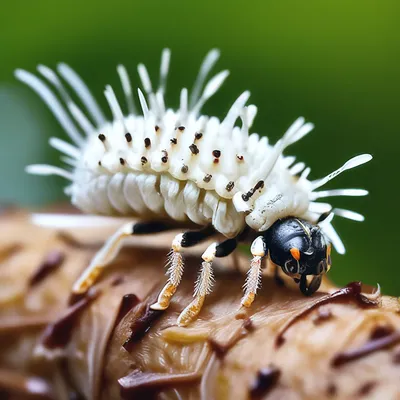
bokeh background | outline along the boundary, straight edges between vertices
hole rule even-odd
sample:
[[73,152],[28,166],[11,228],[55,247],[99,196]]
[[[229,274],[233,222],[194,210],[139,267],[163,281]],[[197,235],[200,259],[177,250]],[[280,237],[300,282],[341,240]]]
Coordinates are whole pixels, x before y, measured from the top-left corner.
[[356,154],[370,151],[374,156],[373,162],[344,174],[331,183],[329,187],[360,187],[370,189],[370,196],[363,198],[333,198],[335,206],[353,209],[367,215],[363,224],[336,218],[335,224],[347,247],[346,256],[334,255],[334,266],[329,274],[339,285],[358,279],[373,285],[379,282],[386,293],[400,295],[400,277],[398,265],[400,261],[398,188],[400,129],[398,120],[400,100],[400,1],[383,0],[221,1],[135,1],[117,2],[83,1],[77,2],[61,0],[56,2],[13,1],[2,4],[0,26],[0,202],[17,204],[28,207],[39,207],[63,198],[63,179],[29,176],[24,173],[24,165],[35,162],[58,163],[58,154],[46,144],[50,136],[66,137],[53,116],[35,94],[14,79],[13,70],[18,67],[34,71],[39,62],[54,68],[58,61],[66,61],[80,73],[106,110],[106,103],[102,93],[105,85],[109,83],[121,94],[115,67],[119,63],[125,64],[130,71],[133,82],[139,82],[135,70],[138,62],[144,62],[153,76],[157,76],[161,49],[166,46],[172,48],[172,61],[168,86],[168,105],[177,106],[181,87],[191,87],[203,56],[212,47],[219,47],[223,53],[217,68],[229,68],[232,76],[205,108],[206,113],[222,117],[239,94],[247,88],[252,92],[251,102],[260,107],[253,131],[268,135],[274,142],[300,114],[316,124],[316,130],[288,151],[312,167],[312,177],[317,178],[328,173]]

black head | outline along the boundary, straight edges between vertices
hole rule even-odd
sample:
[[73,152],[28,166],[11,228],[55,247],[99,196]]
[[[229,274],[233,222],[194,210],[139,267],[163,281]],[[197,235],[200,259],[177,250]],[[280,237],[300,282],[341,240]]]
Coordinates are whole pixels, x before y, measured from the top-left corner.
[[289,217],[291,218],[279,220],[266,232],[270,258],[276,265],[280,266],[286,274],[296,279],[300,279],[303,276],[312,275],[317,276],[326,273],[329,269],[331,265],[330,251],[331,247],[330,243],[327,241],[319,227],[301,219]]

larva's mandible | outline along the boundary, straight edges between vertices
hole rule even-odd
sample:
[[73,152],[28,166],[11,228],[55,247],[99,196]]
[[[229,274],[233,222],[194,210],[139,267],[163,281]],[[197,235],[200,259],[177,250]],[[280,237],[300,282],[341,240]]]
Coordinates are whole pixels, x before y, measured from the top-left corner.
[[126,224],[108,240],[73,287],[74,293],[84,293],[93,285],[100,272],[115,256],[123,238],[130,235],[154,233],[171,228],[171,222],[194,223],[199,229],[176,235],[169,258],[168,280],[153,309],[166,309],[180,282],[184,266],[182,251],[219,232],[227,238],[224,242],[211,244],[202,255],[203,260],[192,303],[181,314],[177,323],[185,326],[199,313],[206,296],[211,290],[213,280],[212,263],[214,258],[229,255],[236,247],[238,242],[255,237],[251,247],[253,257],[247,277],[242,305],[250,306],[259,287],[262,260],[266,256],[297,282],[303,294],[311,294],[318,289],[322,276],[330,267],[330,242],[339,253],[344,253],[344,246],[331,223],[334,215],[360,221],[364,218],[358,213],[336,208],[327,203],[316,202],[317,199],[334,196],[365,196],[367,191],[359,189],[316,190],[340,173],[369,161],[372,157],[367,154],[354,157],[337,170],[322,179],[308,180],[310,169],[302,162],[295,163],[295,157],[282,155],[285,148],[309,134],[314,125],[299,117],[275,145],[269,144],[267,137],[249,132],[257,111],[254,105],[246,105],[250,95],[247,90],[238,97],[223,120],[200,114],[206,101],[216,93],[228,75],[228,70],[218,73],[206,83],[207,76],[219,57],[218,50],[210,50],[203,63],[191,93],[185,88],[181,90],[179,109],[175,111],[165,107],[164,97],[171,53],[167,48],[162,53],[159,86],[154,90],[146,68],[140,63],[138,70],[144,92],[137,90],[141,113],[137,112],[129,76],[123,65],[117,68],[121,81],[128,113],[124,113],[111,86],[106,86],[105,93],[113,118],[108,121],[84,82],[71,68],[64,64],[58,65],[57,70],[86,108],[83,112],[73,100],[57,74],[41,64],[37,71],[55,90],[57,97],[43,81],[27,71],[17,69],[16,77],[34,89],[48,105],[74,144],[52,137],[49,143],[63,154],[64,168],[46,165],[32,165],[27,168],[28,172],[44,175],[54,174],[62,176],[71,182],[65,189],[73,204],[88,214],[136,217],[148,222]]

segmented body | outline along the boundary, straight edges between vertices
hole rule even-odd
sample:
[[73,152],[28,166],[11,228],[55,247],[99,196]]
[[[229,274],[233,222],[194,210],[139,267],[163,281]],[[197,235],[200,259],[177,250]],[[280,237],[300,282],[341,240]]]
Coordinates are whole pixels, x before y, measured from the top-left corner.
[[[75,170],[73,182],[69,190],[74,204],[88,213],[111,215],[131,215],[146,218],[168,217],[177,221],[189,220],[200,225],[212,223],[218,231],[228,237],[236,236],[246,225],[244,214],[237,211],[232,200],[233,196],[248,185],[249,175],[264,158],[273,155],[273,148],[255,133],[249,137],[238,130],[233,139],[231,134],[223,140],[220,135],[221,123],[215,118],[203,117],[181,126],[176,114],[171,111],[170,117],[146,127],[142,117],[127,118],[123,124],[117,122],[100,130],[108,138],[104,142],[98,139],[99,133],[95,132],[89,138],[81,159]],[[255,229],[265,230],[265,223],[270,224],[275,221],[267,219],[272,214],[273,218],[289,215],[303,215],[309,206],[308,181],[295,179],[290,172],[289,164],[294,159],[281,157],[261,189],[271,203],[269,213],[261,219],[252,213],[246,218]],[[284,211],[277,206],[284,202]],[[126,141],[126,129],[130,135]],[[285,192],[285,201],[280,195]]]
[[[246,226],[257,232],[267,232],[256,237],[251,246],[252,259],[241,304],[245,307],[251,306],[260,285],[263,258],[269,254],[281,262],[283,271],[299,282],[300,290],[307,295],[316,291],[321,283],[322,276],[330,267],[330,241],[340,253],[344,253],[344,246],[330,222],[334,214],[356,220],[364,219],[359,213],[333,208],[330,204],[314,202],[319,198],[334,196],[363,196],[368,192],[358,189],[314,191],[344,171],[369,161],[372,157],[367,154],[355,157],[324,178],[312,181],[308,180],[309,170],[302,161],[293,165],[295,158],[282,156],[285,149],[308,134],[314,126],[299,117],[276,144],[270,145],[267,138],[249,132],[257,110],[254,105],[245,106],[250,94],[246,91],[238,97],[223,120],[200,114],[202,106],[218,89],[228,75],[227,70],[217,74],[203,87],[207,76],[220,54],[213,49],[203,62],[190,98],[186,89],[182,89],[179,110],[166,109],[164,99],[170,56],[169,50],[164,50],[161,63],[159,88],[154,91],[146,69],[142,64],[137,67],[147,98],[138,90],[142,114],[137,113],[127,72],[122,65],[118,67],[128,109],[125,114],[110,85],[104,91],[114,118],[108,122],[87,87],[74,71],[64,64],[58,65],[58,72],[70,85],[86,108],[86,114],[75,103],[57,75],[47,67],[39,66],[38,71],[57,91],[65,106],[41,80],[26,71],[18,70],[16,76],[36,90],[52,110],[75,145],[53,137],[49,143],[64,154],[62,159],[71,170],[47,165],[29,166],[27,171],[38,174],[58,174],[72,181],[65,190],[77,207],[90,214],[133,216],[148,222],[142,224],[132,222],[123,226],[109,238],[73,286],[73,294],[82,294],[92,286],[104,268],[115,256],[123,238],[131,235],[159,232],[168,228],[163,221],[170,219],[176,222],[190,221],[206,228],[195,232],[189,231],[175,236],[169,256],[168,280],[152,309],[163,310],[167,308],[181,281],[184,265],[182,251],[219,232],[228,238],[222,242],[211,244],[203,254],[200,274],[194,290],[194,300],[179,314],[178,325],[186,325],[198,315],[213,283],[212,263],[216,257],[225,257],[234,251]],[[281,223],[286,224],[291,216],[294,226],[286,226],[287,238],[278,234],[271,242],[267,236]],[[61,217],[55,216],[51,226],[57,226]],[[313,275],[311,283],[307,284],[307,275]],[[296,243],[289,249],[285,248],[291,242]]]
[[[199,225],[213,224],[216,230],[227,237],[234,237],[247,226],[257,231],[266,231],[277,219],[288,216],[297,216],[315,223],[322,214],[332,210],[331,204],[314,202],[316,198],[334,195],[365,195],[366,191],[354,189],[319,192],[313,191],[344,170],[362,164],[370,159],[369,155],[357,156],[328,177],[315,181],[307,180],[310,170],[301,162],[293,165],[295,158],[281,155],[286,147],[304,137],[314,127],[301,117],[294,122],[283,137],[274,145],[270,145],[267,138],[249,132],[257,111],[254,105],[245,106],[250,94],[246,91],[238,97],[222,121],[215,117],[200,115],[201,107],[218,89],[228,75],[228,71],[222,71],[211,79],[202,90],[207,75],[220,54],[215,50],[210,52],[202,66],[190,99],[186,89],[182,89],[179,110],[165,109],[164,97],[170,56],[169,50],[165,50],[162,57],[159,88],[154,91],[146,69],[141,63],[138,70],[147,99],[139,89],[138,95],[143,115],[138,115],[134,103],[131,86],[126,70],[122,66],[118,67],[128,109],[128,116],[124,112],[111,87],[107,86],[105,92],[113,117],[112,121],[108,122],[84,83],[68,66],[61,64],[57,70],[78,95],[91,119],[90,121],[72,99],[56,74],[47,67],[39,66],[38,70],[55,88],[66,105],[67,111],[44,83],[29,72],[20,70],[16,72],[17,77],[35,89],[51,108],[73,141],[73,145],[52,137],[50,143],[66,155],[63,160],[72,167],[71,172],[55,167],[43,165],[30,166],[28,171],[40,174],[58,174],[72,180],[66,190],[77,207],[91,214],[136,216],[147,219],[170,218],[176,221],[189,220]],[[345,249],[328,221],[323,230],[341,253]],[[337,214],[355,219],[361,218],[358,214],[345,211]]]

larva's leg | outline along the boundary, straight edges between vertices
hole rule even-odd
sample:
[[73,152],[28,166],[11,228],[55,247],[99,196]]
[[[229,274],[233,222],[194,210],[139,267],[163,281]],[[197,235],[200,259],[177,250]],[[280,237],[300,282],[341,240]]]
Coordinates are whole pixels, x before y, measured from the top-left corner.
[[251,261],[250,268],[247,274],[245,285],[244,284],[245,291],[244,295],[241,301],[241,305],[245,307],[250,307],[254,300],[258,288],[260,287],[262,271],[262,260],[266,253],[267,252],[264,237],[260,236],[253,241],[251,248],[251,252],[253,257]]
[[190,231],[179,234],[175,237],[172,243],[172,248],[168,259],[169,267],[167,273],[169,278],[166,284],[158,296],[157,302],[149,307],[155,310],[164,310],[169,306],[170,302],[178,287],[181,281],[184,268],[184,261],[181,253],[184,248],[191,247],[206,239],[215,233],[215,230],[210,225],[200,231]]
[[318,290],[321,284],[322,280],[322,275],[313,276],[313,277],[309,285],[307,283],[307,277],[306,275],[302,275],[301,277],[299,286],[302,293],[307,296],[310,296]]
[[121,247],[123,239],[129,236],[143,234],[158,233],[167,230],[172,229],[172,227],[161,222],[142,222],[140,223],[128,223],[123,226],[109,238],[103,246],[97,253],[92,260],[89,265],[74,284],[72,290],[73,294],[81,294],[86,292],[95,282],[104,268],[116,257]]
[[211,292],[214,279],[213,276],[212,263],[215,257],[224,257],[232,253],[237,248],[237,239],[229,239],[219,244],[215,243],[211,244],[203,254],[202,257],[203,261],[201,267],[200,274],[196,283],[194,294],[194,300],[183,310],[178,318],[177,322],[179,326],[187,326],[200,312],[204,302],[205,296]]

